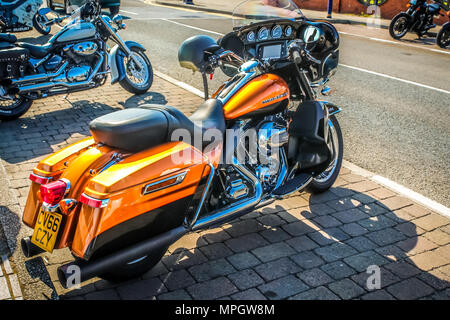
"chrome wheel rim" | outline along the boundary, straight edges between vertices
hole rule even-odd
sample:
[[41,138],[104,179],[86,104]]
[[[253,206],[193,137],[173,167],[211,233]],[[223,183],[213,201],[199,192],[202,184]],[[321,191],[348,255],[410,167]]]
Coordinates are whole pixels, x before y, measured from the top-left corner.
[[328,145],[334,152],[334,156],[328,168],[316,177],[315,176],[314,181],[320,183],[324,183],[333,176],[333,175],[336,170],[338,164],[339,154],[339,141],[336,130],[331,120],[329,120],[329,140]]
[[131,58],[126,58],[127,74],[128,79],[137,87],[142,87],[146,85],[148,81],[149,77],[149,71],[145,59],[139,54],[133,52]]
[[403,35],[407,30],[407,20],[405,17],[401,17],[394,23],[394,27],[393,29],[397,36]]
[[45,23],[49,21],[47,17],[45,16],[38,15],[37,17],[36,15],[36,20],[38,24],[45,32],[49,32],[50,30],[50,26],[46,26]]

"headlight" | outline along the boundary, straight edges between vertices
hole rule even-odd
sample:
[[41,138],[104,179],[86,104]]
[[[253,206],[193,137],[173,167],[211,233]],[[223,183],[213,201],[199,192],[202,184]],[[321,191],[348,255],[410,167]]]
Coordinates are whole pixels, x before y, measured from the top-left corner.
[[276,39],[281,38],[282,34],[282,30],[281,26],[277,25],[274,27],[273,28],[271,34],[272,38]]

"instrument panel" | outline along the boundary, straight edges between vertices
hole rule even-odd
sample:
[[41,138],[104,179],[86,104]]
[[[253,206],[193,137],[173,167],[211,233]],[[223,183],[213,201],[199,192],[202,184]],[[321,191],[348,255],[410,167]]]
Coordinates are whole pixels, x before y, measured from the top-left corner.
[[257,57],[264,60],[273,59],[278,59],[288,57],[288,43],[298,38],[299,32],[303,23],[284,19],[282,20],[275,20],[268,22],[266,21],[259,23],[252,24],[241,29],[237,33],[237,35],[243,43],[246,51],[254,57]]

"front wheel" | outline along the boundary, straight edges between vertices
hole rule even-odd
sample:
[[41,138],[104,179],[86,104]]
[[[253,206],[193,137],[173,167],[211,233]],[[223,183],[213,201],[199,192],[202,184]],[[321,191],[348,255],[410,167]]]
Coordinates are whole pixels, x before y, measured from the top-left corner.
[[335,116],[331,116],[329,120],[329,138],[328,145],[333,152],[333,159],[328,168],[317,176],[313,178],[312,182],[308,185],[307,189],[312,193],[322,193],[328,190],[335,182],[339,174],[342,165],[344,148],[343,147],[343,138],[341,129],[337,119]]
[[406,13],[403,12],[394,17],[390,24],[389,29],[389,30],[391,37],[397,40],[400,39],[405,36],[408,31],[409,31],[410,25],[410,16]]
[[[152,66],[148,58],[142,50],[138,48],[131,48],[131,55],[130,58],[124,57],[123,63],[125,67],[125,75],[122,80],[118,81],[123,88],[131,93],[138,94],[143,94],[147,92],[151,86],[153,82],[153,71]],[[134,58],[133,60],[131,56]]]
[[47,15],[41,15],[38,13],[36,13],[33,18],[33,25],[36,30],[40,33],[44,35],[45,35],[49,34],[51,30],[51,26],[45,24],[49,22],[49,19],[45,16]]
[[15,96],[11,99],[6,99],[0,98],[0,121],[10,121],[18,118],[28,111],[32,104],[32,100],[19,96]]
[[437,45],[442,48],[445,48],[450,45],[450,23],[446,23],[442,28],[438,34],[437,39]]

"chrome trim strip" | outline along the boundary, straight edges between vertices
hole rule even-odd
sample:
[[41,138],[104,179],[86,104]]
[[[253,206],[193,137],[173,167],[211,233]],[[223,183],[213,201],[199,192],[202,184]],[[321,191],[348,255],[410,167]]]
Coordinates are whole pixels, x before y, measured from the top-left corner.
[[207,194],[209,190],[215,173],[215,169],[213,165],[211,163],[207,163],[210,168],[210,174],[208,178],[207,184],[202,194],[201,200],[200,201],[193,218],[191,222],[188,223],[185,219],[185,224],[188,229],[192,229],[192,228],[196,223],[197,221],[202,208]]
[[[152,193],[171,187],[179,184],[183,182],[185,178],[188,171],[187,171],[182,172],[182,173],[165,178],[149,184],[144,187],[142,193],[142,195],[146,195]],[[154,190],[148,191],[147,189],[153,186],[169,180],[173,179],[176,178],[175,182],[169,185],[164,186]]]

